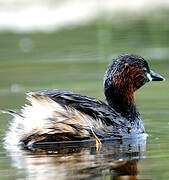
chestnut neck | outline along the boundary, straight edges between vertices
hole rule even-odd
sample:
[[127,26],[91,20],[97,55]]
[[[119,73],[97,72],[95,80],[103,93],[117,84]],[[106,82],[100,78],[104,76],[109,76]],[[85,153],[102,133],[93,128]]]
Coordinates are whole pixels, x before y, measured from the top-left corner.
[[134,90],[130,89],[129,87],[125,88],[122,87],[118,88],[113,84],[112,84],[108,86],[110,87],[105,87],[104,91],[107,103],[108,103],[108,105],[112,107],[115,111],[119,113],[124,117],[131,121],[134,121],[139,116],[139,112],[137,111],[134,96]]

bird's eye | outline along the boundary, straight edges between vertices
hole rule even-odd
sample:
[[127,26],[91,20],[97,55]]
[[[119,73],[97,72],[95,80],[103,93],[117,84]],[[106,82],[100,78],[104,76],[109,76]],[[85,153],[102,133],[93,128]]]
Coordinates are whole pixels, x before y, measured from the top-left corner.
[[147,72],[147,68],[144,67],[143,70],[143,72]]

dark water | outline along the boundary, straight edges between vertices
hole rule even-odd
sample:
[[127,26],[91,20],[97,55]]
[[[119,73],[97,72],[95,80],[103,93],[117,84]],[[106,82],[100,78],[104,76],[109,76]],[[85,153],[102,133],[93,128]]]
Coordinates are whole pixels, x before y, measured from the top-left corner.
[[168,91],[169,87],[168,76],[169,62],[168,58],[169,34],[169,29],[168,25],[162,26],[163,21],[168,15],[165,10],[161,19],[151,19],[144,17],[129,19],[122,21],[115,25],[107,21],[102,17],[96,22],[83,26],[75,27],[48,34],[39,33],[25,34],[17,34],[6,32],[1,32],[0,37],[0,109],[12,109],[19,111],[20,107],[26,102],[25,97],[25,92],[30,90],[51,89],[57,88],[72,91],[104,100],[102,81],[104,72],[111,58],[119,54],[128,52],[138,54],[148,59],[151,68],[166,77],[166,82],[153,82],[146,85],[136,93],[136,99],[139,110],[144,118],[145,124],[149,136],[146,141],[145,138],[118,141],[110,140],[103,143],[100,151],[96,151],[95,144],[86,142],[79,144],[69,144],[68,147],[54,147],[48,146],[48,151],[38,150],[32,152],[25,150],[14,149],[6,150],[2,143],[3,138],[11,120],[11,116],[0,114],[0,122],[1,142],[0,147],[0,179],[105,179],[107,180],[112,179],[169,179],[169,96]]

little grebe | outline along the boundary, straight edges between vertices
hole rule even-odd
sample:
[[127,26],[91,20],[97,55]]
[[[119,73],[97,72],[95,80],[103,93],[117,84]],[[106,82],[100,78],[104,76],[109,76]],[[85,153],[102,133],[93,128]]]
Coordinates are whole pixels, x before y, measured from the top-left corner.
[[140,135],[145,132],[144,124],[139,112],[137,111],[133,93],[147,82],[152,81],[161,81],[165,79],[162,76],[150,70],[148,64],[142,57],[131,54],[126,54],[118,57],[112,61],[107,70],[104,77],[104,93],[106,98],[107,104],[97,99],[68,92],[56,90],[49,91],[33,92],[28,93],[27,99],[31,102],[31,105],[25,105],[22,109],[21,115],[12,111],[7,112],[15,116],[5,139],[6,143],[15,144],[21,143],[28,147],[33,144],[39,142],[50,142],[69,141],[90,139],[94,137],[100,139],[109,137],[120,138]]

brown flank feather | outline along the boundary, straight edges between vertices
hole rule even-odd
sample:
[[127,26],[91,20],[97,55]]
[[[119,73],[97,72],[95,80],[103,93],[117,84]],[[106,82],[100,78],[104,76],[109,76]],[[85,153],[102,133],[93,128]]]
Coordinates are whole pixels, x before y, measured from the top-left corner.
[[35,142],[39,142],[41,141],[45,142],[58,141],[77,140],[86,139],[90,138],[93,133],[93,129],[101,128],[105,125],[102,123],[100,124],[95,120],[91,117],[82,113],[71,107],[66,106],[62,106],[48,97],[41,95],[28,95],[28,100],[32,102],[32,106],[34,101],[35,102],[44,107],[52,110],[52,116],[48,118],[48,124],[42,128],[38,129],[37,127],[32,129],[31,135],[23,137],[21,140],[24,144],[29,145]]

